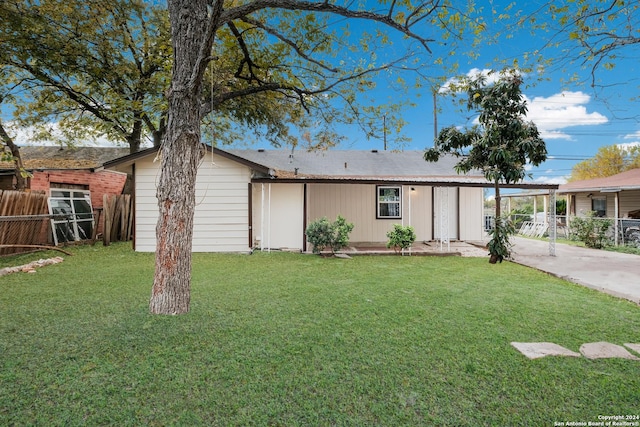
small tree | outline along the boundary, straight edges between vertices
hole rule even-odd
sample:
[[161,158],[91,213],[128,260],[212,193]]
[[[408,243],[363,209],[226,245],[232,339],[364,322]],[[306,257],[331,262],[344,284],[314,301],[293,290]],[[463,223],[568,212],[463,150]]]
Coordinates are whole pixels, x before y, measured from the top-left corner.
[[404,249],[406,249],[412,245],[416,241],[416,236],[413,227],[409,226],[403,226],[399,224],[394,224],[393,229],[387,232],[386,236],[389,239],[386,246],[389,248],[393,247],[396,253],[400,252]]
[[526,175],[525,166],[529,163],[536,166],[546,160],[547,150],[534,123],[524,121],[527,109],[521,90],[522,78],[515,69],[501,72],[499,79],[492,85],[486,85],[486,76],[481,75],[465,83],[460,87],[467,92],[467,109],[480,111],[479,125],[462,132],[454,126],[443,129],[438,135],[435,148],[426,150],[424,157],[426,161],[437,161],[443,154],[450,154],[462,159],[455,166],[457,173],[465,173],[475,170],[481,170],[486,178],[494,184],[496,206],[495,211],[496,225],[492,234],[492,239],[488,246],[490,253],[490,263],[495,263],[509,256],[508,233],[512,229],[501,216],[500,207],[500,183],[509,184],[522,181]]
[[354,224],[348,222],[342,216],[338,215],[336,221],[332,223],[325,217],[319,219],[309,224],[305,232],[307,239],[313,246],[313,253],[320,253],[329,247],[332,254],[347,246],[349,241],[349,233],[353,230]]

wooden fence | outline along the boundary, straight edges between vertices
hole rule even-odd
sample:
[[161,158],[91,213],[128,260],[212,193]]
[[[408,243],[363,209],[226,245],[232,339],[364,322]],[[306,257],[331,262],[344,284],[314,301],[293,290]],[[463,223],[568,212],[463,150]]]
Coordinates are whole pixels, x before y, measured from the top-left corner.
[[108,245],[114,241],[127,241],[132,239],[133,229],[133,213],[131,195],[109,195],[105,194],[103,198],[103,214],[104,218],[103,233],[103,241],[104,245]]
[[[0,246],[11,245],[50,245],[50,223],[48,213],[48,199],[45,192],[27,192],[0,190]],[[0,255],[4,255],[24,251],[24,248],[2,247],[0,251]]]
[[[36,192],[4,191],[0,190],[0,255],[12,254],[29,250],[26,246],[53,246],[53,234],[51,226],[52,219],[61,217],[49,215],[48,208],[48,195],[44,192]],[[104,245],[108,245],[115,241],[127,241],[133,238],[133,212],[131,195],[104,195],[103,202],[103,208],[94,212],[94,230],[92,242],[102,238]],[[97,235],[102,224],[101,236]]]

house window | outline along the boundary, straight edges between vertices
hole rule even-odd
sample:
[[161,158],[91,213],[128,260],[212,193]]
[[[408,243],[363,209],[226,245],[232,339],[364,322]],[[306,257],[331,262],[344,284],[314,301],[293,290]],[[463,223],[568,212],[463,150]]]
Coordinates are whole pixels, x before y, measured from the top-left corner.
[[606,199],[605,197],[601,197],[597,198],[593,197],[595,198],[592,198],[592,211],[594,211],[596,217],[605,217],[606,215]]
[[55,245],[64,242],[92,239],[93,234],[94,220],[89,191],[65,189],[52,189],[49,201],[49,208],[50,214],[54,216],[51,221],[52,225]]
[[377,186],[377,218],[401,218],[401,186]]

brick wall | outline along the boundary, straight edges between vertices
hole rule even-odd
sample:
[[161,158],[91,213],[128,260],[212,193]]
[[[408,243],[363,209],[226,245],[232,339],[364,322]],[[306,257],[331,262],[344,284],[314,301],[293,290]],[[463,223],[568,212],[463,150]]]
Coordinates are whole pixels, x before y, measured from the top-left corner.
[[[40,190],[49,192],[52,183],[56,183],[56,187],[64,188],[65,184],[72,188],[81,188],[76,186],[83,186],[91,192],[91,201],[94,211],[103,207],[103,194],[113,194],[118,195],[122,193],[127,177],[125,173],[105,170],[94,172],[90,170],[46,170],[44,171],[34,171],[31,180],[31,190]],[[103,219],[101,215],[98,232],[102,232]]]

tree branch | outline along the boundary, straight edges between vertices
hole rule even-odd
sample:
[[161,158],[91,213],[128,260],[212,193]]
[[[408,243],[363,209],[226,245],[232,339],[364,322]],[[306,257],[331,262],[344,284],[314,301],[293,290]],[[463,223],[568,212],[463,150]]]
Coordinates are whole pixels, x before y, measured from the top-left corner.
[[330,13],[348,18],[360,19],[364,19],[381,23],[400,32],[405,35],[420,42],[429,53],[433,53],[427,44],[436,41],[421,36],[410,30],[413,24],[405,23],[405,25],[399,23],[395,21],[389,16],[373,12],[361,10],[352,10],[347,7],[339,6],[326,1],[320,2],[316,2],[289,0],[256,0],[246,4],[234,7],[223,11],[220,17],[220,22],[225,23],[245,17],[250,14],[263,9],[279,9]]
[[[242,36],[242,35],[233,22],[228,22],[227,25],[236,39],[241,50],[244,56],[244,60],[241,61],[235,74],[235,77],[247,80],[250,82],[254,80],[261,82],[257,77],[253,71],[254,66],[260,68],[253,61],[250,54],[249,50]],[[249,77],[247,78],[242,77],[242,72],[245,63],[248,67],[249,73]]]
[[303,52],[297,44],[280,33],[274,29],[266,26],[260,22],[248,17],[244,17],[240,19],[245,22],[253,25],[276,37],[283,42],[292,47],[297,54],[304,59],[319,66],[324,69],[333,73],[340,71],[335,68],[330,67],[320,61],[316,60]]
[[192,76],[189,82],[189,89],[194,90],[198,85],[197,83],[202,81],[208,62],[211,58],[211,51],[215,37],[217,31],[225,22],[220,19],[223,13],[224,0],[214,0],[211,7],[210,14],[205,32],[205,36],[199,50],[198,57]]

